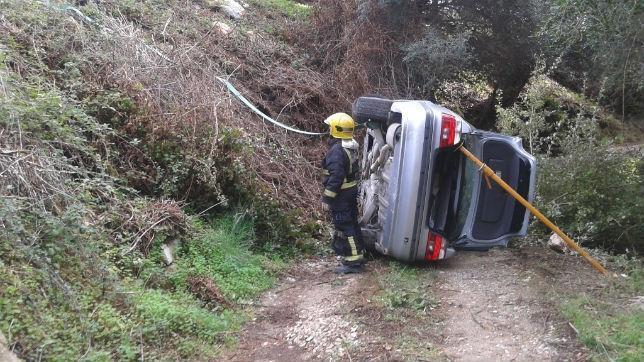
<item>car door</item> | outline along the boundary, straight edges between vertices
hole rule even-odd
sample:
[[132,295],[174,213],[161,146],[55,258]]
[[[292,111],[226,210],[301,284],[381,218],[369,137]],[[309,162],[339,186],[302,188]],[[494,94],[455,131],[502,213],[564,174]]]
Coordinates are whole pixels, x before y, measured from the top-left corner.
[[[463,249],[473,249],[484,250],[494,246],[506,246],[510,237],[526,236],[529,219],[529,213],[526,208],[509,195],[497,184],[482,173],[474,163],[462,157],[460,161],[461,183],[461,190],[454,213],[448,222],[453,246]],[[494,172],[527,200],[532,202],[535,190],[536,164],[535,158],[524,150],[520,138],[478,130],[464,137],[464,146],[491,168]]]

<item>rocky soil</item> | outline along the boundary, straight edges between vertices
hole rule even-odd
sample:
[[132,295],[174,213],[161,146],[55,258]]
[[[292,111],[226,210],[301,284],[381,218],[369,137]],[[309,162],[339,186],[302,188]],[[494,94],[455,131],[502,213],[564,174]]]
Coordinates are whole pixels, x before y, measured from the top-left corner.
[[277,288],[267,293],[261,300],[256,318],[247,327],[242,335],[239,349],[228,357],[234,361],[283,361],[340,359],[349,358],[349,351],[360,343],[360,337],[366,332],[352,317],[350,312],[351,306],[348,302],[352,293],[363,286],[368,278],[368,274],[346,276],[338,277],[333,272],[335,261],[328,259],[306,261],[294,268],[292,274],[286,276]]

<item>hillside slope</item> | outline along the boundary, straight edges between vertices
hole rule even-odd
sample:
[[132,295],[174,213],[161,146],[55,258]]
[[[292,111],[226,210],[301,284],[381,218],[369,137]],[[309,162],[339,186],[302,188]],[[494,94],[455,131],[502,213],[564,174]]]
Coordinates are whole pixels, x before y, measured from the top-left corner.
[[[324,146],[319,139],[295,137],[268,126],[232,97],[216,77],[227,77],[267,114],[306,129],[319,130],[320,75],[306,68],[293,66],[301,55],[281,38],[287,27],[305,12],[290,2],[251,2],[244,17],[234,22],[210,2],[185,0],[159,1],[79,1],[75,7],[64,1],[34,1],[2,0],[0,22],[0,240],[0,328],[13,352],[23,359],[207,359],[217,355],[222,345],[233,343],[228,333],[237,329],[245,318],[244,303],[271,285],[285,255],[297,253],[293,247],[319,231],[311,216],[317,214],[317,173],[314,164]],[[173,250],[171,260],[161,249]]]

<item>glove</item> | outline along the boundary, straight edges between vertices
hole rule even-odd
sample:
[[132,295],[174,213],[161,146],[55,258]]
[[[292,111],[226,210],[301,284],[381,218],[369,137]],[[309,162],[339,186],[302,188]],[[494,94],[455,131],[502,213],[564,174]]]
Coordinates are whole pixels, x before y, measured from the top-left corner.
[[327,205],[328,206],[332,204],[335,199],[328,196],[322,196],[321,200],[323,204]]

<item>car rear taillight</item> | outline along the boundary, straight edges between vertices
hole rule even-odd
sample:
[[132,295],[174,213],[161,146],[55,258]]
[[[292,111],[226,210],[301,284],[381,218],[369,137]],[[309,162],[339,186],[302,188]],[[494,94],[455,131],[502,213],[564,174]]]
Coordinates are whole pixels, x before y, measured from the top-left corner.
[[440,147],[451,147],[460,142],[460,134],[461,130],[460,123],[453,115],[447,114],[442,114],[441,124],[440,141]]
[[444,252],[442,252],[443,248],[443,237],[430,231],[427,237],[425,257],[425,260],[430,261],[439,259],[444,256]]

